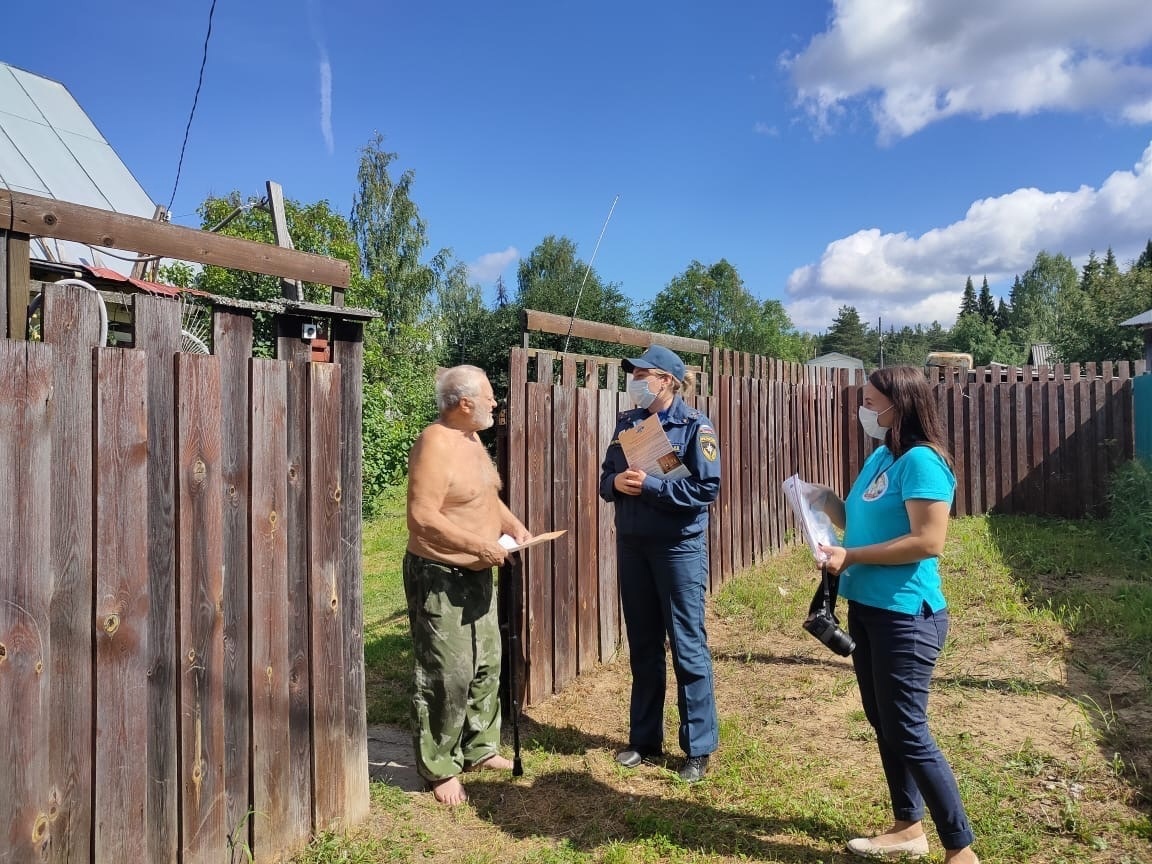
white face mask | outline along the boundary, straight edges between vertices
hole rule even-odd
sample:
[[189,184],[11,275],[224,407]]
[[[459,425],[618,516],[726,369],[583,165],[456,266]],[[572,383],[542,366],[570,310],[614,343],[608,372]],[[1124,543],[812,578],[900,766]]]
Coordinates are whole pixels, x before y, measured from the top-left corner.
[[644,409],[649,408],[659,395],[650,391],[648,379],[641,379],[633,378],[628,384],[627,391],[633,402],[638,407]]
[[879,417],[890,410],[894,406],[890,405],[880,413],[860,405],[858,412],[858,418],[865,433],[875,439],[884,440],[888,431],[886,427],[881,426],[878,421]]

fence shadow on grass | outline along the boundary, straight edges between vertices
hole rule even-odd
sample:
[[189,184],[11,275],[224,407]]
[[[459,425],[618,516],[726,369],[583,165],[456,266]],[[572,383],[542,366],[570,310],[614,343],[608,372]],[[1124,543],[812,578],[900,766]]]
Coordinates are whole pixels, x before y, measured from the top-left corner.
[[843,849],[843,830],[815,817],[777,819],[710,806],[697,800],[627,793],[581,772],[565,771],[546,773],[520,785],[494,781],[470,781],[467,792],[478,816],[516,839],[550,837],[586,854],[611,844],[649,841],[666,852],[668,843],[705,854],[775,861],[848,862],[850,855],[781,837],[821,837],[822,846]]
[[[1064,522],[993,515],[989,518],[989,535],[1032,608],[1052,610],[1070,635],[1065,657],[1066,684],[1038,688],[1082,704],[1095,733],[1103,760],[1116,765],[1117,754],[1126,766],[1121,776],[1144,811],[1152,810],[1152,680],[1148,678],[1149,648],[1144,637],[1131,634],[1125,626],[1128,616],[1116,612],[1124,606],[1135,619],[1152,617],[1152,589],[1138,564],[1124,558],[1123,551],[1106,540],[1103,523],[1092,520]],[[1015,686],[1010,678],[999,685],[1010,690]],[[1037,685],[1022,681],[1025,689],[1035,692]]]

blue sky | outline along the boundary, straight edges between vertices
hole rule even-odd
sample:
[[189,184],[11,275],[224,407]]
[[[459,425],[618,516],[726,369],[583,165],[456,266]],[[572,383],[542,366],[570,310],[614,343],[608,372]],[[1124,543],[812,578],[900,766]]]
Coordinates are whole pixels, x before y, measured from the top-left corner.
[[[588,259],[615,197],[620,197],[594,263],[597,272],[641,305],[696,259],[709,264],[726,257],[759,299],[779,298],[798,327],[821,332],[846,302],[872,322],[951,324],[966,276],[986,277],[1001,295],[1042,249],[1082,259],[1111,245],[1122,263],[1134,258],[1152,235],[1152,4],[1144,0],[970,0],[966,3],[877,0],[742,2],[508,2],[501,4],[218,0],[205,76],[172,212],[177,223],[197,225],[194,209],[208,194],[260,195],[271,177],[296,200],[328,199],[340,213],[350,211],[359,151],[377,129],[416,177],[414,192],[434,247],[450,247],[490,297],[498,273],[514,289],[517,260],[549,234],[568,236]],[[0,60],[64,83],[154,200],[167,205],[198,73],[210,0],[127,3],[59,2],[49,12],[26,2],[4,11],[9,32]]]

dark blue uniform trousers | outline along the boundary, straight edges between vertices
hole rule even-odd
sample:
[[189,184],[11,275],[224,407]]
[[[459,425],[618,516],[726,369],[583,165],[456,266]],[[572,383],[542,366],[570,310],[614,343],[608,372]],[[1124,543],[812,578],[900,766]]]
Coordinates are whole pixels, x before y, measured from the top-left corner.
[[704,615],[708,565],[706,535],[700,534],[693,537],[658,540],[628,537],[618,538],[617,548],[620,591],[629,646],[632,677],[629,746],[647,754],[662,751],[664,703],[666,680],[665,637],[670,645],[677,686],[679,717],[679,745],[688,757],[709,755],[718,748],[718,730],[713,687],[712,660],[707,644]]

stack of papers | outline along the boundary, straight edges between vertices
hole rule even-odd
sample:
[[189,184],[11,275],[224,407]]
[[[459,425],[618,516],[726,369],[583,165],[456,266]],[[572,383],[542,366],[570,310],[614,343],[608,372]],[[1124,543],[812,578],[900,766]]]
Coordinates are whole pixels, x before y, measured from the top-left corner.
[[824,492],[822,488],[802,481],[797,473],[786,479],[782,485],[783,491],[814,557],[820,563],[825,562],[826,556],[819,548],[820,545],[839,545],[835,527],[828,516],[819,505]]
[[691,473],[676,454],[657,415],[651,415],[631,429],[620,431],[619,441],[630,469],[641,470],[658,479],[680,479],[690,477]]

